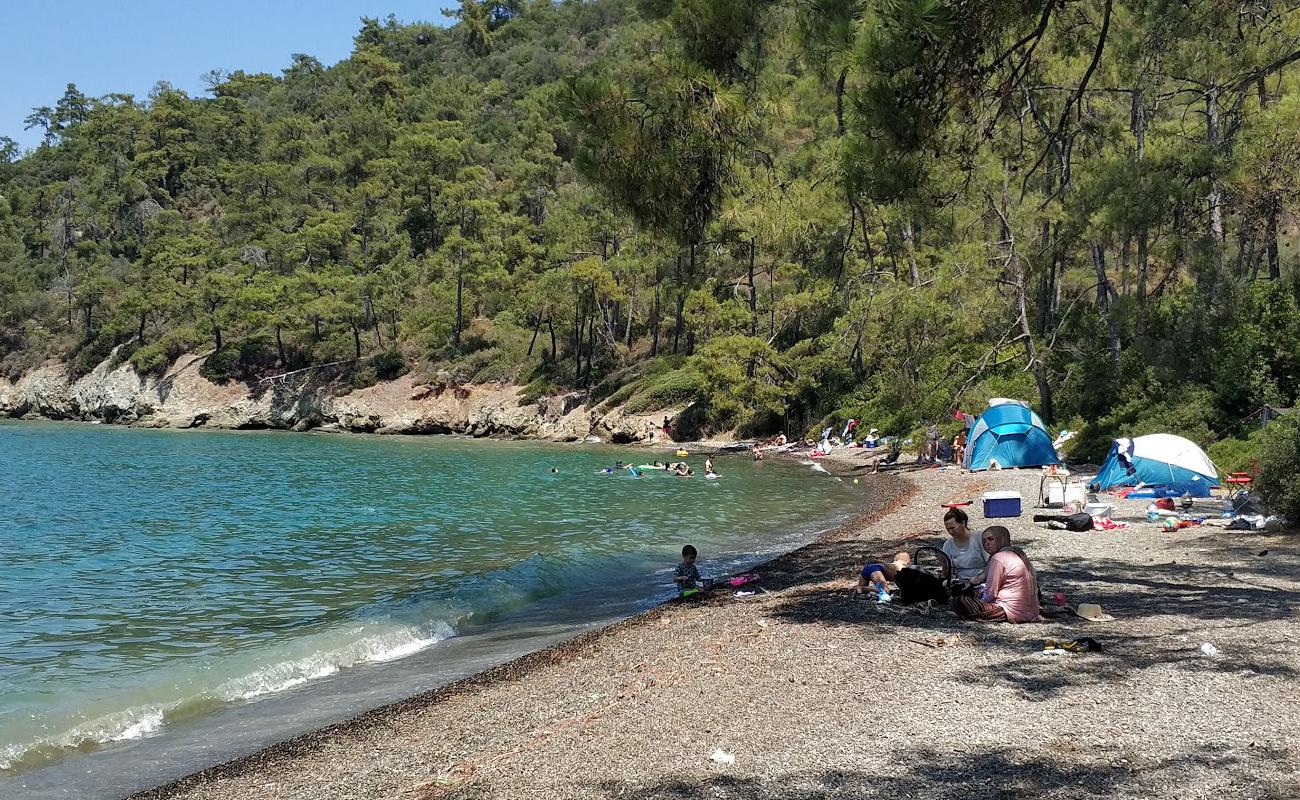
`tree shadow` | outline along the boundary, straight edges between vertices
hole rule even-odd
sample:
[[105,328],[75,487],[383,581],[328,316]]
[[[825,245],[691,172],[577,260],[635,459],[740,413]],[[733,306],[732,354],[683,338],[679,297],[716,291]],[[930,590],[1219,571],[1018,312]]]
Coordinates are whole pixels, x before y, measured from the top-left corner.
[[1100,796],[1167,796],[1187,770],[1199,771],[1210,782],[1237,792],[1247,783],[1264,792],[1263,796],[1284,797],[1290,788],[1265,773],[1269,766],[1286,764],[1287,751],[1274,748],[1252,748],[1243,754],[1204,744],[1167,759],[1143,759],[1121,750],[1048,750],[1027,754],[1020,750],[1004,749],[970,755],[923,747],[895,753],[889,771],[834,770],[796,772],[769,778],[724,774],[697,779],[673,777],[647,786],[612,779],[591,784],[602,796],[646,800],[822,800],[829,798],[962,798],[969,800],[1004,798],[1080,798]]

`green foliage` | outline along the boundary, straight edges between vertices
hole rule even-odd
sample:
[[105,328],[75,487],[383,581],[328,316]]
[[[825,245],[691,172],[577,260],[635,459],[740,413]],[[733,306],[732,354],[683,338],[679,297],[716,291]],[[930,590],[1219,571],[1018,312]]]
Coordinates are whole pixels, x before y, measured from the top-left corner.
[[701,373],[688,367],[674,370],[647,379],[626,403],[625,408],[629,413],[641,414],[688,404],[700,397],[706,388],[706,379]]
[[386,381],[393,380],[407,372],[406,360],[400,352],[393,350],[389,350],[372,356],[369,360],[368,366],[375,372],[378,379]]
[[1300,285],[1297,280],[1300,71],[1292,58],[1300,11],[1238,12],[1207,0],[1168,4],[968,0],[820,0],[794,5],[737,0],[598,0],[578,4],[464,0],[450,28],[363,19],[350,57],[330,67],[301,54],[280,74],[214,73],[205,97],[161,85],[146,97],[87,97],[73,85],[30,116],[46,143],[24,155],[0,137],[0,369],[14,377],[54,357],[82,375],[112,353],[155,376],[184,353],[211,352],[202,370],[220,381],[333,363],[358,386],[410,370],[477,381],[527,382],[524,397],[587,389],[590,400],[646,412],[692,403],[691,419],[710,431],[805,433],[850,417],[897,435],[940,421],[948,435],[954,408],[978,413],[991,395],[1031,400],[1049,424],[1083,429],[1074,453],[1099,460],[1114,436],[1169,431],[1203,443],[1221,437],[1225,461],[1240,461],[1253,440],[1242,422],[1262,404],[1293,406],[1300,397]]
[[201,376],[215,383],[223,383],[233,380],[247,380],[261,373],[269,371],[276,363],[276,355],[272,343],[267,336],[253,335],[225,345],[209,354],[200,366],[199,371]]
[[1300,472],[1295,468],[1300,461],[1300,424],[1293,419],[1285,419],[1269,426],[1264,437],[1259,467],[1260,471],[1253,487],[1259,492],[1272,512],[1287,517],[1292,523],[1300,523]]
[[1214,405],[1214,396],[1209,390],[1182,385],[1169,392],[1159,385],[1142,392],[1135,392],[1104,417],[1088,425],[1074,442],[1070,451],[1072,458],[1099,465],[1109,452],[1113,439],[1121,436],[1132,437],[1155,433],[1174,433],[1204,446],[1215,437],[1211,425],[1219,418]]
[[1235,472],[1253,472],[1257,470],[1265,436],[1263,430],[1257,429],[1244,438],[1227,438],[1213,443],[1206,450],[1212,461],[1222,474]]

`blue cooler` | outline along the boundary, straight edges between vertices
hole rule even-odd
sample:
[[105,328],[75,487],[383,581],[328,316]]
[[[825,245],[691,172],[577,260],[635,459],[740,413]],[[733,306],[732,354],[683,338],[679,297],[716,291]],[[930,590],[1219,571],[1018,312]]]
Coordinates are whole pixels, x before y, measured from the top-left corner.
[[995,491],[982,494],[983,506],[983,515],[987,518],[1010,517],[1021,517],[1021,494],[1013,491]]

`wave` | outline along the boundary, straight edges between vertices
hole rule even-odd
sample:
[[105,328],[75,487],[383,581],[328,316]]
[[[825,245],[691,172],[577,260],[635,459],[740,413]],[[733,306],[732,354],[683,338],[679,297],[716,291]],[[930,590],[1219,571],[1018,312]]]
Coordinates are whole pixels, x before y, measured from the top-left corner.
[[106,743],[127,741],[142,738],[155,733],[163,727],[166,710],[160,706],[144,706],[111,713],[73,727],[61,733],[31,742],[0,747],[0,770],[12,770],[45,762],[68,750],[84,750]]
[[[166,725],[216,710],[223,706],[252,701],[283,692],[367,663],[385,663],[410,656],[456,635],[456,629],[445,622],[437,621],[424,626],[399,628],[376,633],[365,624],[308,638],[294,644],[301,649],[316,646],[321,648],[307,654],[263,664],[210,688],[192,687],[192,693],[107,713],[85,722],[73,723],[60,732],[25,741],[0,746],[0,771],[15,771],[37,766],[52,761],[73,750],[90,750],[106,744],[135,740],[158,734]],[[329,642],[343,637],[344,643]]]

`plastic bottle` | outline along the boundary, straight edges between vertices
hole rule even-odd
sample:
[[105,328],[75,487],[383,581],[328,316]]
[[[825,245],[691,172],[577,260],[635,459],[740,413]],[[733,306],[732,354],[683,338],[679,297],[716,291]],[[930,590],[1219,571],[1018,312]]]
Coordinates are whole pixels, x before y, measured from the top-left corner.
[[1156,522],[1160,520],[1161,516],[1158,509],[1153,502],[1146,507],[1146,519],[1151,522]]

